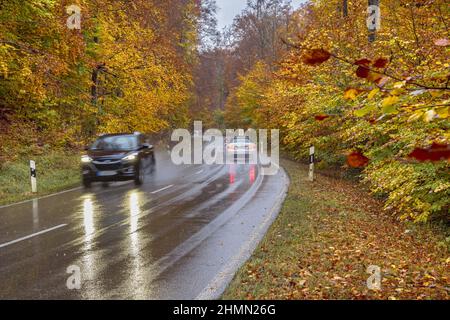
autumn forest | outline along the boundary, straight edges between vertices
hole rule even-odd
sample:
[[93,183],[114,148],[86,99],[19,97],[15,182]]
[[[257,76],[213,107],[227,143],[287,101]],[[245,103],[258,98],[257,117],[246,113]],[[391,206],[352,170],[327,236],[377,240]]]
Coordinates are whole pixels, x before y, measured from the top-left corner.
[[[249,0],[246,8],[229,27],[218,31],[215,0],[0,0],[0,165],[5,165],[32,154],[40,154],[56,150],[66,153],[79,152],[87,142],[100,133],[128,132],[139,131],[161,136],[175,128],[191,128],[193,120],[203,120],[205,128],[255,128],[280,129],[284,157],[303,162],[308,162],[309,145],[316,146],[318,170],[334,170],[358,176],[359,182],[367,185],[375,197],[382,199],[386,210],[399,219],[421,223],[433,220],[448,221],[450,205],[449,147],[450,75],[450,7],[446,0],[380,0],[380,29],[368,31],[368,0],[312,0],[295,9],[283,0]],[[71,13],[66,10],[71,4],[80,7],[81,29],[67,27],[67,20]]]

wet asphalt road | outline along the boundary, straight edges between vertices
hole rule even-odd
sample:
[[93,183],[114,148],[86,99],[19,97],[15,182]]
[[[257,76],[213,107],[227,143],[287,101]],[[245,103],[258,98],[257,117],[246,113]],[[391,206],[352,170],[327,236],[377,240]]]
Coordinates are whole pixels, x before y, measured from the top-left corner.
[[[273,204],[274,198],[284,182],[276,177],[261,176],[256,165],[205,165],[173,166],[167,153],[161,151],[156,154],[156,169],[148,175],[143,186],[135,187],[133,183],[114,183],[107,187],[97,184],[88,190],[79,189],[12,206],[0,208],[0,299],[195,299],[213,283],[217,283],[218,277],[228,262],[241,258],[245,246],[258,230],[260,224],[268,219],[268,210]],[[66,283],[70,276],[67,272],[68,266],[78,266],[81,272],[81,290],[68,290]]]

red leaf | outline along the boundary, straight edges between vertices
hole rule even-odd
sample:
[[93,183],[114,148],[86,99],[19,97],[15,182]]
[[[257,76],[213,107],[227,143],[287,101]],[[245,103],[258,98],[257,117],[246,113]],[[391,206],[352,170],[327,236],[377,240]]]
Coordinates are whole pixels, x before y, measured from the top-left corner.
[[315,120],[320,121],[322,121],[330,117],[329,115],[321,114],[320,115],[316,115],[315,118]]
[[369,163],[369,159],[362,154],[361,152],[355,152],[357,151],[353,152],[347,156],[347,162],[350,167],[357,168],[364,167]]
[[355,61],[355,65],[362,66],[370,66],[368,65],[372,62],[368,59],[364,58],[365,59],[362,59]]
[[319,65],[328,60],[331,56],[331,54],[327,51],[323,49],[310,49],[312,50],[307,50],[302,57],[302,60],[305,64],[313,66]]
[[384,58],[380,58],[376,60],[373,64],[374,67],[377,68],[385,68],[387,65],[389,61],[387,61],[389,60]]
[[356,75],[360,78],[367,78],[369,74],[370,70],[367,68],[363,66],[360,66],[356,71]]
[[435,162],[443,160],[450,160],[450,146],[434,143],[431,147],[427,148],[417,148],[412,151],[408,156],[422,162],[429,161]]
[[428,159],[428,151],[424,149],[418,148],[414,149],[409,155],[410,158],[413,158],[419,161],[427,161]]

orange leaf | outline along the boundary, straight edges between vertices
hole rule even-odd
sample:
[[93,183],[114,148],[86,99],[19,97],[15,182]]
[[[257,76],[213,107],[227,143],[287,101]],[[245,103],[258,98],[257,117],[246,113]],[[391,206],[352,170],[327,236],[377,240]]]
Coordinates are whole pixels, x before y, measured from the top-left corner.
[[355,100],[358,95],[363,92],[363,90],[354,88],[347,88],[344,94],[344,98],[348,100]]
[[368,158],[364,156],[361,152],[353,152],[347,156],[347,162],[350,167],[357,168],[364,167],[368,164],[369,160]]
[[313,66],[319,65],[328,60],[331,56],[331,54],[327,51],[323,49],[310,49],[312,50],[307,50],[302,57],[302,60],[305,64]]

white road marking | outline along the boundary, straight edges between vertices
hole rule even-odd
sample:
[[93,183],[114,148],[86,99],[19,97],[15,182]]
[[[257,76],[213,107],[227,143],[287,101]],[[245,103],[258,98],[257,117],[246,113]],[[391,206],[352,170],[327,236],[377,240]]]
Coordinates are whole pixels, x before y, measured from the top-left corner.
[[5,243],[0,245],[0,248],[2,248],[19,242],[44,234],[57,229],[67,226],[67,224],[63,224],[47,229],[43,230],[38,232],[21,238]]
[[155,194],[161,192],[170,188],[174,186],[175,185],[171,185],[167,186],[163,188],[156,190],[152,192],[151,193],[151,194]]
[[196,175],[200,174],[204,172],[204,170],[201,170],[195,173]]

